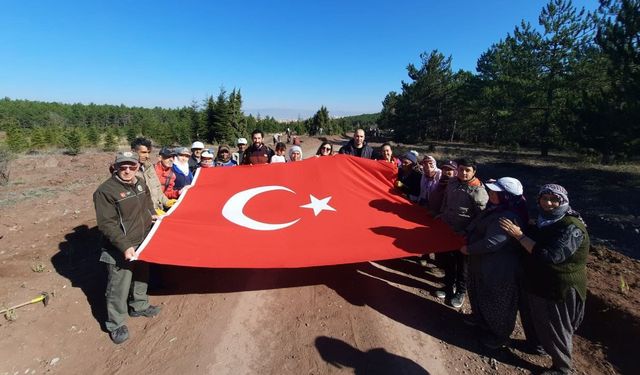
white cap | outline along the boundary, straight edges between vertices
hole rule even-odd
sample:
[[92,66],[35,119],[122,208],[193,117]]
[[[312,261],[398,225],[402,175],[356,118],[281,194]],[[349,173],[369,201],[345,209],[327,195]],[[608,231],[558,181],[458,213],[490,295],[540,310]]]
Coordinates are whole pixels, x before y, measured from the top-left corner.
[[209,158],[213,159],[213,154],[211,153],[207,150],[206,150],[201,154],[201,158]]
[[523,194],[523,187],[519,180],[511,177],[503,177],[496,181],[485,184],[486,188],[493,191],[505,191],[513,195],[519,196]]
[[236,145],[237,144],[242,144],[246,145],[248,143],[246,138],[238,138]]
[[204,144],[202,142],[198,141],[197,141],[192,144],[191,149],[204,149]]

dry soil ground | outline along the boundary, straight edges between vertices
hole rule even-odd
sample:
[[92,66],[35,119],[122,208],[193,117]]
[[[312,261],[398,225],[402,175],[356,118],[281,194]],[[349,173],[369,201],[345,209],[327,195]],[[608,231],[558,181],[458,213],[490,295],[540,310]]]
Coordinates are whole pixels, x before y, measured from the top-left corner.
[[[34,304],[16,310],[12,320],[0,318],[0,374],[113,374],[181,373],[190,374],[320,374],[346,373],[367,374],[517,374],[535,372],[550,364],[548,358],[528,355],[514,349],[493,353],[483,351],[468,328],[461,323],[461,313],[440,303],[430,295],[440,285],[437,273],[420,267],[412,259],[291,270],[199,269],[159,266],[156,270],[158,285],[150,291],[152,302],[164,306],[161,315],[153,319],[137,318],[128,321],[132,339],[119,346],[112,344],[103,328],[105,272],[98,262],[97,231],[91,195],[100,182],[108,177],[107,167],[114,154],[98,152],[86,152],[76,157],[57,153],[21,156],[10,163],[10,184],[0,187],[0,305],[9,306],[31,299],[43,290],[51,294],[50,305]],[[504,161],[497,153],[476,151],[486,161],[485,177],[498,177],[512,173],[516,177],[533,176],[527,189],[556,173],[564,176],[570,191],[585,195],[574,207],[592,209],[591,200],[600,204],[594,215],[622,212],[627,221],[613,221],[628,226],[615,233],[599,224],[594,226],[601,244],[593,248],[589,263],[589,292],[586,319],[576,337],[574,352],[578,372],[586,374],[636,373],[640,331],[640,262],[605,247],[613,243],[625,252],[637,250],[637,235],[625,233],[636,228],[637,216],[627,214],[622,201],[634,194],[637,202],[639,188],[621,186],[612,200],[600,201],[601,189],[584,185],[615,178],[639,178],[634,174],[625,177],[579,167],[562,168],[550,163],[531,162],[526,155],[517,160]],[[311,155],[320,143],[318,139],[302,137],[305,154]],[[451,146],[436,147],[441,156],[470,151]],[[519,327],[513,335],[516,340],[523,338]],[[331,138],[337,146],[344,139]]]

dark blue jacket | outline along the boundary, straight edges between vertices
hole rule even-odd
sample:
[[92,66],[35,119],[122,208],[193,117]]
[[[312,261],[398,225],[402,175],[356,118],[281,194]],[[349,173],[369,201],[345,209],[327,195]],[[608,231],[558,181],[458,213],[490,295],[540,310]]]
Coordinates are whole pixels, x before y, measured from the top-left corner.
[[193,175],[190,171],[188,175],[184,175],[181,170],[174,165],[173,167],[172,167],[176,177],[175,179],[174,190],[178,190],[182,189],[185,185],[190,185],[193,179]]

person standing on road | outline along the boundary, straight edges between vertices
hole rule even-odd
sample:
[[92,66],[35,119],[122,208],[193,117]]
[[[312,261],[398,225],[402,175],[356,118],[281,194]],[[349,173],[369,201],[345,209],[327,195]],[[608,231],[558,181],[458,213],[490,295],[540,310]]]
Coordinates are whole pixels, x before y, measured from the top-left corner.
[[242,165],[243,163],[243,159],[244,153],[247,147],[247,140],[244,138],[238,138],[237,143],[238,152],[236,152],[232,154],[232,158],[236,163],[236,165]]
[[430,194],[436,189],[442,175],[442,171],[437,167],[436,161],[434,157],[429,155],[426,155],[421,162],[423,172],[420,183],[420,195],[418,200],[419,204],[423,206],[427,206],[428,204]]
[[492,182],[485,183],[489,196],[489,202],[486,209],[479,214],[467,228],[467,244],[459,250],[468,256],[469,264],[469,300],[473,311],[465,320],[466,324],[479,327],[483,330],[479,341],[491,350],[505,347],[515,326],[518,307],[519,286],[518,277],[521,251],[517,241],[509,236],[499,225],[499,220],[506,219],[523,226],[528,220],[522,184],[516,178],[504,177]]
[[200,168],[211,168],[215,166],[214,163],[214,155],[210,152],[208,150],[204,150],[201,154],[200,159]]
[[322,142],[317,151],[315,155],[318,157],[323,156],[329,156],[333,155],[333,145],[329,142],[326,141]]
[[303,159],[303,155],[301,146],[293,145],[289,150],[289,161],[293,162],[300,161]]
[[399,159],[393,155],[393,152],[392,147],[390,143],[384,143],[380,148],[380,154],[377,159],[383,161],[394,164],[400,169],[401,163]]
[[113,175],[98,187],[93,196],[98,228],[104,238],[100,261],[107,264],[108,278],[106,293],[107,318],[105,326],[113,342],[119,344],[127,340],[129,336],[128,327],[124,324],[127,315],[134,317],[152,317],[160,313],[160,307],[148,304],[147,286],[149,271],[149,264],[139,261],[131,262],[135,255],[135,250],[143,241],[156,217],[153,213],[153,205],[147,185],[135,176],[139,166],[137,155],[131,152],[123,152],[116,155]]
[[262,164],[266,164],[270,163],[270,158],[274,155],[274,151],[267,146],[263,142],[263,132],[257,129],[252,132],[252,139],[253,143],[244,153],[243,160],[243,164],[248,165]]
[[564,187],[556,184],[546,184],[540,189],[537,199],[538,217],[535,225],[530,225],[523,231],[518,223],[505,219],[500,220],[500,227],[518,241],[529,255],[525,257],[523,281],[525,291],[524,295],[529,309],[528,314],[524,314],[523,327],[532,327],[535,332],[524,331],[532,347],[539,342],[552,359],[551,373],[564,374],[571,373],[573,335],[583,320],[587,290],[587,277],[586,264],[590,245],[590,241],[586,226],[579,213],[570,208],[568,193]]
[[420,193],[420,182],[422,174],[420,172],[417,167],[417,158],[413,153],[407,152],[400,158],[401,162],[401,167],[398,171],[398,176],[395,184],[397,188],[399,188],[411,202],[416,202]]
[[[482,182],[476,177],[477,167],[476,160],[469,158],[457,159],[458,168],[457,173],[457,178],[449,180],[444,198],[442,212],[439,217],[452,228],[454,232],[464,235],[466,228],[479,213],[484,210],[488,200],[488,194]],[[446,252],[438,255],[438,260],[442,262],[442,266],[445,273],[444,278],[445,288],[436,292],[436,297],[443,299],[455,308],[460,308],[464,302],[467,286],[467,257],[459,251]]]
[[230,147],[226,145],[220,145],[217,154],[216,158],[214,162],[215,167],[232,167],[237,165],[236,161],[231,158]]
[[165,214],[164,210],[168,209],[175,203],[175,199],[169,199],[163,192],[156,170],[150,160],[150,154],[152,150],[152,144],[150,140],[142,137],[138,137],[131,142],[131,150],[137,154],[140,167],[135,177],[142,179],[146,183],[149,188],[155,211],[158,214]]
[[193,175],[190,170],[189,166],[189,162],[191,153],[186,147],[180,147],[175,150],[176,157],[175,155],[172,168],[175,175],[176,176],[175,181],[174,190],[180,191],[186,186],[190,185],[193,179]]
[[159,152],[160,160],[155,165],[155,169],[162,191],[167,198],[172,199],[176,199],[180,196],[180,191],[174,189],[176,176],[172,168],[175,154],[173,150],[164,146]]
[[286,161],[286,144],[282,142],[278,142],[275,146],[275,153],[271,158],[270,163],[285,163]]
[[339,154],[345,154],[364,158],[371,159],[373,158],[373,151],[372,147],[368,145],[365,141],[365,133],[363,129],[357,129],[354,133],[353,138],[344,146],[339,149]]
[[204,149],[204,145],[201,141],[197,141],[192,143],[191,150],[191,154],[189,160],[188,159],[189,170],[191,174],[195,174],[196,169],[200,167],[201,155]]

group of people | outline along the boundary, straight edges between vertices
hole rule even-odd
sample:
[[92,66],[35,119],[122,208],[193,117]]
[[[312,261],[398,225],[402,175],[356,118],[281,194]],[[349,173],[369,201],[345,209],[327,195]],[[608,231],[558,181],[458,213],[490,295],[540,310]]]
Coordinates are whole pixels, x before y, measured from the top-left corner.
[[[479,328],[481,343],[494,350],[508,345],[519,310],[530,350],[551,355],[553,362],[552,372],[565,373],[571,369],[572,336],[583,318],[586,293],[586,259],[589,247],[589,236],[580,215],[570,207],[568,192],[555,183],[542,186],[536,198],[537,217],[530,222],[522,184],[516,178],[504,177],[484,183],[476,176],[478,165],[472,158],[442,161],[439,167],[435,157],[410,151],[396,158],[390,144],[383,144],[377,152],[366,142],[364,130],[358,129],[351,140],[339,149],[340,153],[392,163],[398,167],[396,186],[410,200],[427,208],[433,216],[438,217],[466,239],[466,245],[454,251],[438,253],[436,260],[444,271],[444,287],[435,294],[454,308],[461,308],[468,293],[472,312],[464,322]],[[169,208],[191,183],[196,169],[201,168],[299,161],[304,157],[299,145],[290,146],[287,156],[286,145],[276,141],[275,152],[263,143],[264,134],[257,130],[252,133],[252,143],[248,148],[246,139],[239,138],[235,154],[227,145],[219,146],[216,156],[200,142],[194,142],[191,148],[161,148],[156,164],[150,161],[151,141],[139,137],[131,143],[132,152],[117,153],[112,169],[112,176],[95,191],[94,197],[98,226],[106,240],[100,260],[108,264],[109,278],[106,295],[108,315],[106,326],[114,343],[124,342],[129,336],[125,321],[126,316],[155,316],[161,308],[149,304],[146,293],[148,268],[144,262],[129,262],[156,218]],[[319,157],[334,155],[333,144],[323,141],[314,156]]]
[[571,372],[572,337],[583,319],[586,295],[586,263],[590,242],[585,223],[579,214],[571,208],[567,190],[558,184],[544,184],[537,193],[535,204],[538,215],[530,221],[522,183],[514,177],[504,177],[483,183],[477,176],[478,165],[472,157],[443,161],[439,167],[434,156],[424,155],[420,160],[418,152],[410,151],[396,158],[390,144],[384,143],[377,152],[365,142],[365,132],[359,129],[339,153],[386,161],[398,166],[396,185],[409,200],[427,208],[431,215],[444,221],[457,233],[465,237],[466,245],[454,251],[438,253],[435,259],[444,272],[442,289],[436,291],[436,296],[455,308],[461,308],[468,293],[472,313],[464,318],[465,324],[476,327],[481,344],[490,349],[499,349],[508,345],[519,312],[527,340],[522,349],[535,354],[548,354],[552,359],[552,368],[544,373],[562,374]]

